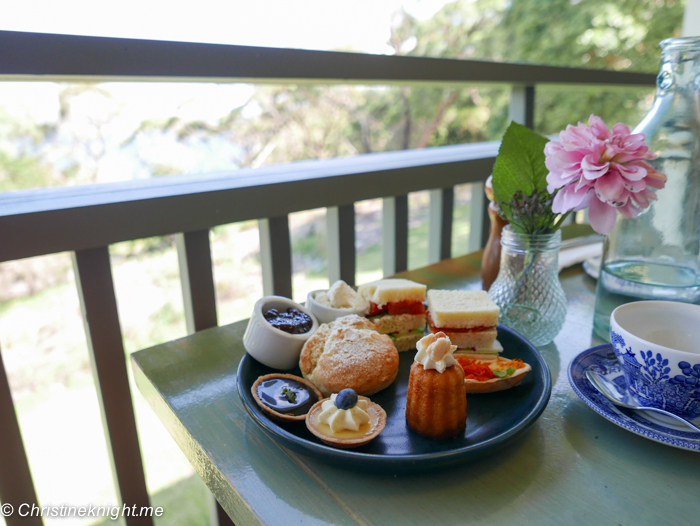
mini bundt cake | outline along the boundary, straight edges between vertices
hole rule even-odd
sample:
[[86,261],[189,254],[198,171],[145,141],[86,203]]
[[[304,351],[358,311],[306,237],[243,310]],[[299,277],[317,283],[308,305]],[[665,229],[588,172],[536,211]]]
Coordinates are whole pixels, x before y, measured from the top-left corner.
[[452,355],[456,348],[442,332],[435,334],[429,334],[419,341],[417,345],[418,352],[411,368],[407,395],[406,418],[408,427],[416,433],[424,437],[434,439],[443,439],[455,437],[466,429],[467,403],[463,369]]

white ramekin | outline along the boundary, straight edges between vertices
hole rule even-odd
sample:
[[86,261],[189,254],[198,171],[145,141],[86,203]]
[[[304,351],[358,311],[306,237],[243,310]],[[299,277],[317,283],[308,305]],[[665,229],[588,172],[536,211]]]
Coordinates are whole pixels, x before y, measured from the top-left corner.
[[[285,370],[291,369],[297,366],[303,345],[318,328],[318,321],[312,312],[295,302],[287,298],[279,296],[266,296],[257,301],[243,337],[243,343],[246,350],[253,358],[265,365],[274,369]],[[273,308],[281,312],[291,308],[295,308],[309,315],[312,321],[312,327],[308,332],[301,334],[290,334],[274,327],[264,318],[264,312]]]

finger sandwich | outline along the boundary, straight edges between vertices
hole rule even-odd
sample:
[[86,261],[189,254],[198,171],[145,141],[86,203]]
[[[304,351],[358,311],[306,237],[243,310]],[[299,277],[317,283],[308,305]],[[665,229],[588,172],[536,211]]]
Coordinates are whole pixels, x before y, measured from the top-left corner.
[[479,354],[497,354],[504,349],[496,339],[498,322],[499,308],[490,298],[486,291],[468,291],[430,290],[427,294],[429,328],[432,333],[443,332],[448,336],[452,343],[458,347],[458,352],[475,352]]
[[424,304],[426,291],[426,286],[406,279],[386,279],[373,282],[359,287],[357,292],[370,302],[368,317],[375,325],[380,333],[389,335],[392,339],[399,352],[415,349],[416,342],[423,337],[426,321],[425,308]]

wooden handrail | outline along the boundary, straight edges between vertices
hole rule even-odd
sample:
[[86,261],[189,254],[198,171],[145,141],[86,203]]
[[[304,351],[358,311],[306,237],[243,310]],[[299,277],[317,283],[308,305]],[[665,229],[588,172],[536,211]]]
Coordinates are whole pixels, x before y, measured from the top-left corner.
[[299,211],[323,207],[348,205],[362,200],[437,188],[449,188],[459,184],[482,181],[490,174],[499,144],[494,142],[360,155],[350,158],[298,162],[228,173],[203,176],[176,176],[128,182],[0,193],[0,261],[4,261],[107,245],[128,240],[200,230],[239,221],[276,217]]
[[336,83],[349,84],[398,83],[500,83],[530,85],[543,84],[566,85],[654,85],[655,74],[591,69],[410,56],[379,55],[356,53],[165,41],[0,31],[0,80],[121,81],[187,81],[303,83]]

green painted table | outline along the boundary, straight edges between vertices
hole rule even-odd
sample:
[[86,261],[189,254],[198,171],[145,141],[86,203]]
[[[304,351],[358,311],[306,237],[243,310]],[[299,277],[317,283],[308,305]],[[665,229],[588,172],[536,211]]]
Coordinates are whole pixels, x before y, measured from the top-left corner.
[[[236,524],[337,524],[386,525],[517,524],[542,526],[546,524],[627,525],[671,523],[676,516],[686,524],[700,524],[695,504],[700,481],[700,455],[676,449],[640,437],[615,426],[589,409],[572,391],[567,378],[567,365],[575,355],[598,342],[591,340],[595,282],[583,273],[580,265],[562,272],[561,280],[569,301],[566,325],[553,343],[540,348],[551,370],[553,382],[551,401],[542,416],[529,430],[492,456],[440,472],[417,475],[373,475],[343,470],[295,454],[269,438],[247,414],[237,394],[236,369],[244,351],[241,341],[246,321],[216,328],[132,354],[136,383],[179,446]],[[436,288],[479,288],[479,252],[401,275]]]

